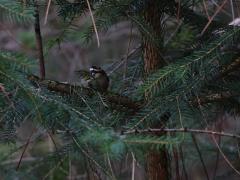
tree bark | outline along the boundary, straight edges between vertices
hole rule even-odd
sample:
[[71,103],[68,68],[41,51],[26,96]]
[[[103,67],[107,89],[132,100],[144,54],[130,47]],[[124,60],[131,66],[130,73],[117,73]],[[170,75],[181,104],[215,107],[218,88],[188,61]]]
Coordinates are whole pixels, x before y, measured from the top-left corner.
[[161,19],[162,21],[163,15],[163,10],[162,3],[155,0],[148,0],[144,12],[144,19],[147,23],[149,27],[150,31],[150,35],[148,34],[143,34],[143,45],[144,65],[144,69],[146,74],[148,74],[152,71],[162,67],[166,65],[166,63],[163,58],[162,56],[161,47],[161,42],[163,42],[163,29]]
[[[149,35],[143,34],[143,39],[142,43],[144,60],[144,69],[146,75],[166,65],[166,63],[163,58],[161,53],[162,48],[161,44],[163,41],[163,31],[162,20],[164,13],[164,6],[163,2],[155,0],[146,0],[146,5],[143,13],[145,21],[147,22],[149,27],[151,31],[151,38]],[[164,146],[160,151],[154,150],[149,150],[146,156],[147,172],[148,180],[167,180],[169,176],[168,169],[168,152]]]
[[165,148],[165,147],[160,151],[152,150],[148,152],[147,157],[147,170],[148,180],[164,180],[168,179],[168,154]]

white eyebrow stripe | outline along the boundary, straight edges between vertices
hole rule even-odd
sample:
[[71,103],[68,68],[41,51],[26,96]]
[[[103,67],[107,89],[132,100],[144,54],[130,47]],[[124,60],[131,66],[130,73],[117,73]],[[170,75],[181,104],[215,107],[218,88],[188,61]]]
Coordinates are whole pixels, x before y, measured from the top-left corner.
[[93,68],[92,67],[88,69],[91,71],[100,72],[103,70],[101,69],[99,69]]

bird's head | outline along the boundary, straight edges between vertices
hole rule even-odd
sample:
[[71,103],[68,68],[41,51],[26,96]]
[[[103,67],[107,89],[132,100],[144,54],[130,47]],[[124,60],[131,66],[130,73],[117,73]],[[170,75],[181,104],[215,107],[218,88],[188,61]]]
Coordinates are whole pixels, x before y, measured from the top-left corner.
[[89,70],[92,76],[95,77],[98,75],[105,75],[106,74],[104,70],[102,69],[100,68],[102,67],[92,66]]

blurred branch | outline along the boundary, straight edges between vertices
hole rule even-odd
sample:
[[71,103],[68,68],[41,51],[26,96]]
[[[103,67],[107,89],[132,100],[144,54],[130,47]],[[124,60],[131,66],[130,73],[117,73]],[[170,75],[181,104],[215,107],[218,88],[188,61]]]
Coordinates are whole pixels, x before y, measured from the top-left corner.
[[223,101],[227,99],[235,97],[240,96],[240,93],[226,92],[222,92],[220,93],[215,93],[208,95],[204,95],[206,96],[199,97],[189,102],[194,106],[201,105],[214,102],[218,102]]
[[209,21],[210,19],[210,17],[208,12],[208,8],[206,3],[205,0],[203,0],[203,5],[206,15],[208,19]]
[[33,129],[32,132],[29,137],[25,146],[24,147],[23,151],[20,158],[16,168],[16,170],[17,172],[19,168],[23,158],[25,152],[27,148],[30,143],[30,141],[33,135],[36,130],[37,129]]
[[[216,179],[218,166],[219,163],[220,153],[219,149],[218,149],[216,157],[215,165],[213,173],[213,179]],[[218,142],[217,142],[220,147],[221,140],[221,136],[218,138]]]
[[237,170],[226,156],[220,147],[216,140],[214,136],[212,136],[212,138],[219,151],[223,158],[226,162],[234,171],[235,172],[239,175],[238,176],[240,175],[240,171]]
[[124,81],[126,79],[127,69],[128,60],[128,56],[130,48],[131,43],[132,41],[133,27],[133,23],[131,23],[130,31],[130,35],[128,43],[127,51],[126,58],[124,66],[123,79]]
[[[196,25],[199,24],[199,25],[203,23],[208,23],[209,19],[206,17],[197,13],[193,10],[187,7],[181,6],[180,18],[183,18],[183,20],[185,23],[196,24]],[[212,20],[210,25],[216,26],[220,26],[224,25],[221,23],[223,22],[217,21],[213,19],[214,20]],[[175,7],[177,10],[178,5],[179,4],[175,3]],[[198,21],[195,20],[198,19]],[[200,23],[199,21],[200,19]],[[173,15],[173,12],[172,13]]]
[[229,0],[225,0],[221,5],[219,8],[218,6],[218,8],[210,18],[208,22],[205,26],[201,33],[202,36],[204,33],[212,22],[213,20],[216,16],[223,8],[228,1]]
[[223,67],[219,75],[213,79],[219,79],[225,76],[239,68],[240,68],[240,57],[237,58],[230,64],[225,67]]
[[45,65],[43,51],[42,39],[40,27],[39,12],[38,7],[37,0],[34,1],[35,11],[35,21],[34,25],[36,40],[36,44],[39,61],[40,73],[40,75],[41,79],[45,79]]
[[44,24],[48,23],[47,22],[47,20],[48,16],[51,3],[52,0],[48,0],[48,3],[46,11],[44,20]]
[[89,2],[89,0],[86,0],[87,4],[90,14],[90,15],[94,29],[96,35],[97,43],[98,47],[100,47],[100,42],[98,32],[95,21],[91,8],[91,6]]

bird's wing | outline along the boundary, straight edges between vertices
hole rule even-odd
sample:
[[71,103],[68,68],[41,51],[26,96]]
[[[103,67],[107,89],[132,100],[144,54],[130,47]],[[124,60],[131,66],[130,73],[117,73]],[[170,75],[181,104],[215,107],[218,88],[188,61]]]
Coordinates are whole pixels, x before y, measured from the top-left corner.
[[73,72],[80,78],[88,79],[91,78],[91,73],[90,75],[89,71],[83,70],[80,70]]

